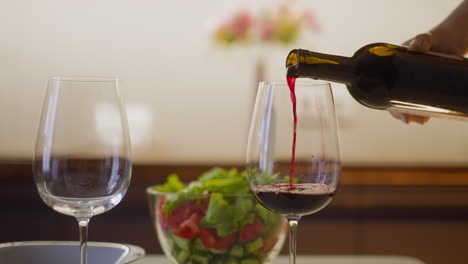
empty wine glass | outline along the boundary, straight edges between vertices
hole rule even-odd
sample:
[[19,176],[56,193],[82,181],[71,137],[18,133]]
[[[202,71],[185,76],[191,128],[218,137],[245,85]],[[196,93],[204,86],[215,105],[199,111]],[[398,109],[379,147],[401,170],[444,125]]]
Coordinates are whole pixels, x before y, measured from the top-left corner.
[[130,183],[132,163],[130,157],[131,152],[126,112],[122,106],[118,91],[118,80],[114,78],[96,78],[86,77],[78,78],[54,77],[49,79],[36,141],[36,145],[33,165],[34,177],[40,196],[45,203],[59,213],[74,216],[78,220],[80,233],[80,264],[86,264],[87,227],[92,216],[106,212],[118,204],[123,198]]
[[252,118],[248,142],[246,166],[251,190],[254,195],[263,206],[287,217],[289,224],[289,247],[290,263],[295,264],[296,248],[296,232],[299,219],[304,215],[312,214],[327,206],[336,190],[341,173],[337,125],[333,99],[330,84],[326,82],[312,81],[303,81],[294,87],[294,83],[291,79],[291,89],[286,82],[262,82],[259,86]]

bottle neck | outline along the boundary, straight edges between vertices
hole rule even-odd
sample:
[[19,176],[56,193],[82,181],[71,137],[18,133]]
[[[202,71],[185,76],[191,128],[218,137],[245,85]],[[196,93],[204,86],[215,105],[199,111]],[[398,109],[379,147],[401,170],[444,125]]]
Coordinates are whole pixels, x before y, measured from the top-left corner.
[[286,65],[287,69],[287,77],[306,78],[320,79],[340,83],[351,84],[353,79],[353,63],[351,59],[347,57],[326,54],[308,51],[307,50],[295,49],[290,52],[287,58]]

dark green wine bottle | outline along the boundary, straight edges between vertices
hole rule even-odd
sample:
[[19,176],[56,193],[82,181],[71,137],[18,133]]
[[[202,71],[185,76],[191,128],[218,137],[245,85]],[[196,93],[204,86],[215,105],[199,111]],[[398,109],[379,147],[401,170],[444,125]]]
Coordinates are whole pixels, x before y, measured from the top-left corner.
[[464,58],[434,53],[422,53],[411,51],[405,47],[384,43],[372,43],[361,48],[351,57],[337,56],[298,49],[290,51],[286,62],[288,78],[308,78],[321,79],[346,84],[349,92],[357,101],[370,108],[393,110],[403,113],[468,120],[468,60]]

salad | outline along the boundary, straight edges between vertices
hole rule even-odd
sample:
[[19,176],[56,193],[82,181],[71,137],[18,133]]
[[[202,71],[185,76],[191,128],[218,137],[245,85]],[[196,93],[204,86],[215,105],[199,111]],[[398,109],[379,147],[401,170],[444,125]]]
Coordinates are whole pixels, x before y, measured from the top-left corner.
[[193,263],[208,264],[215,263],[252,264],[263,263],[269,260],[278,253],[284,240],[285,222],[283,217],[266,209],[257,202],[251,194],[246,178],[246,172],[239,172],[235,169],[227,170],[219,168],[214,168],[199,176],[197,180],[185,185],[176,174],[169,175],[165,183],[152,187],[158,194],[158,199],[156,203],[156,224],[160,241],[166,254],[170,256],[178,263]]

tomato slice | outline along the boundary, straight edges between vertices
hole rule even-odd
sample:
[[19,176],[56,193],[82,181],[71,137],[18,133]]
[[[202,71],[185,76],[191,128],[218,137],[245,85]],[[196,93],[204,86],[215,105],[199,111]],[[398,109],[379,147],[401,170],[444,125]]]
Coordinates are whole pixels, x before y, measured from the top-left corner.
[[177,229],[181,224],[195,213],[199,212],[200,213],[201,211],[200,206],[202,206],[196,202],[198,201],[190,201],[180,205],[175,209],[173,210],[168,218],[169,227],[172,228]]
[[233,234],[223,238],[219,238],[216,243],[215,248],[216,249],[222,250],[231,247],[235,242],[236,244],[238,234],[236,233],[234,234]]
[[166,215],[163,209],[165,203],[168,197],[164,196],[159,200],[157,207],[159,214],[159,219],[158,219],[161,223],[163,230],[167,230],[168,228],[177,229],[181,226],[183,222],[189,219],[193,214],[197,214],[203,217],[206,213],[208,205],[208,201],[201,201],[203,202],[193,200],[187,202],[180,205],[175,209],[173,210],[169,216]]
[[239,241],[241,242],[245,242],[251,240],[252,240],[260,234],[263,230],[263,224],[259,219],[255,218],[253,222],[245,224],[241,230],[239,237]]
[[163,210],[163,206],[166,200],[166,196],[164,196],[159,199],[157,206],[157,211],[159,214],[159,216],[157,220],[160,222],[160,226],[161,226],[163,230],[167,230],[169,227],[168,219],[167,218]]
[[174,235],[187,239],[193,239],[199,235],[200,233],[200,222],[202,218],[202,216],[196,213],[193,213],[189,218],[182,222],[180,226],[174,231]]
[[200,240],[201,240],[204,247],[207,248],[214,248],[216,243],[216,237],[213,231],[211,230],[205,229],[201,229],[200,232]]
[[233,245],[237,240],[237,233],[222,238],[216,235],[216,231],[213,229],[201,229],[200,232],[200,238],[205,248],[212,249],[223,250]]

